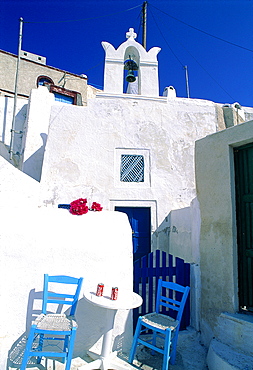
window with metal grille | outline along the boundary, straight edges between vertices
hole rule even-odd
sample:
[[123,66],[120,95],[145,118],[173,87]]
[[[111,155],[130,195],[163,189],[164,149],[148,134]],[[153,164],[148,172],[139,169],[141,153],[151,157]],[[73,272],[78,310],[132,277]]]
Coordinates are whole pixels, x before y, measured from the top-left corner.
[[142,155],[129,155],[123,154],[121,156],[120,177],[120,181],[125,182],[144,182],[144,156]]

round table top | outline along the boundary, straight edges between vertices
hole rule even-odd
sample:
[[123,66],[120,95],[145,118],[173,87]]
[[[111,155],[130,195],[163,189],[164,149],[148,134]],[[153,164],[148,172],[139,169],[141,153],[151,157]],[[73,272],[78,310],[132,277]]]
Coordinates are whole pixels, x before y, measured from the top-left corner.
[[131,309],[139,307],[142,304],[143,300],[141,296],[136,293],[132,292],[130,295],[129,292],[126,296],[122,296],[122,294],[117,300],[113,300],[108,296],[96,296],[95,292],[85,292],[84,296],[86,300],[93,304],[104,308],[117,310],[120,309]]

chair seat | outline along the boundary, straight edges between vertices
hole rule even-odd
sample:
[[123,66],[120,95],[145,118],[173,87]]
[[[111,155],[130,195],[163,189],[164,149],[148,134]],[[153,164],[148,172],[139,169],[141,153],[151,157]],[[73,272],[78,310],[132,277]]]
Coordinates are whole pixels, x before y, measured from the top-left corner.
[[172,331],[175,330],[179,323],[180,322],[176,320],[169,316],[163,314],[155,313],[155,312],[146,315],[142,317],[142,321],[147,324],[157,328],[160,329],[165,330],[169,327]]
[[68,316],[64,314],[40,314],[33,323],[34,324],[35,324],[37,328],[41,330],[56,331],[71,331],[73,327],[77,327],[77,323],[76,322],[72,316]]

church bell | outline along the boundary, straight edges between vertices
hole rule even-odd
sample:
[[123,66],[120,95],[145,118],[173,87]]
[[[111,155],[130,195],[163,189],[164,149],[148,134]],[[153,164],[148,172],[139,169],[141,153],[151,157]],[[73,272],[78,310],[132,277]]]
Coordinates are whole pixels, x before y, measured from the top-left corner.
[[136,76],[135,78],[133,71],[131,70],[130,69],[126,77],[126,81],[129,82],[134,82],[136,80]]
[[130,82],[134,82],[136,79],[136,78],[133,71],[136,70],[138,70],[138,67],[135,61],[130,58],[130,56],[129,55],[129,59],[124,62],[124,69],[128,70],[128,73],[126,77],[126,81],[132,83]]

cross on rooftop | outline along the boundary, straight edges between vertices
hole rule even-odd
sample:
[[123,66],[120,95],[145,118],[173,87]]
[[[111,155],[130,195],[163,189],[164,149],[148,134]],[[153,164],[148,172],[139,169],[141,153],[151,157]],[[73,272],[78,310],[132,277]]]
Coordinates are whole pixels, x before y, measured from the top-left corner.
[[131,38],[135,39],[137,36],[138,35],[134,32],[134,28],[129,28],[129,30],[126,34],[126,38]]

